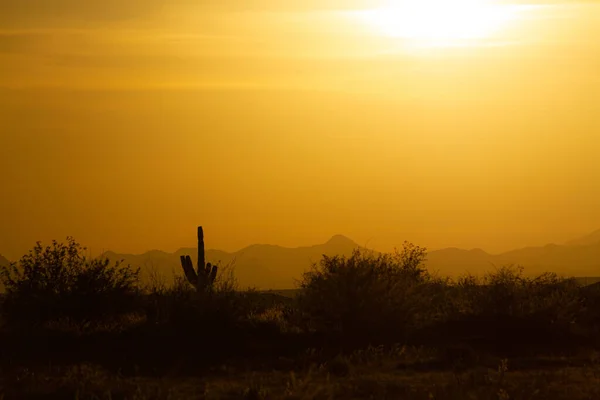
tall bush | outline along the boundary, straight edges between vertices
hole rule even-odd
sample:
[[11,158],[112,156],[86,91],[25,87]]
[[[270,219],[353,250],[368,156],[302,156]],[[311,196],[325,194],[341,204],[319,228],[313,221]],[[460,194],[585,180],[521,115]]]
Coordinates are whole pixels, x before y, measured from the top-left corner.
[[136,296],[139,292],[139,269],[134,269],[129,266],[123,266],[119,261],[113,264],[107,259],[96,259],[88,260],[83,253],[87,249],[68,236],[66,244],[53,241],[51,246],[43,247],[40,242],[16,263],[0,268],[0,278],[6,289],[6,296],[3,308],[4,319],[10,323],[18,323],[39,324],[59,318],[68,318],[78,321],[89,320],[110,315],[126,313],[134,309]]
[[303,275],[301,282],[302,292],[298,297],[298,303],[301,310],[308,318],[309,328],[332,334],[337,334],[349,340],[370,341],[393,339],[398,340],[415,321],[417,316],[425,311],[427,302],[422,293],[430,278],[423,266],[426,256],[426,249],[405,242],[402,249],[392,254],[377,254],[356,249],[350,257],[336,256],[332,257],[324,256],[318,265]]
[[560,277],[554,273],[546,273],[533,277],[525,276],[523,267],[507,265],[485,274],[481,279],[469,275],[461,277],[456,283],[458,290],[454,299],[462,315],[476,315],[492,317],[503,317],[535,319],[549,323],[567,325],[574,321],[581,308],[582,299],[581,292],[575,280]]

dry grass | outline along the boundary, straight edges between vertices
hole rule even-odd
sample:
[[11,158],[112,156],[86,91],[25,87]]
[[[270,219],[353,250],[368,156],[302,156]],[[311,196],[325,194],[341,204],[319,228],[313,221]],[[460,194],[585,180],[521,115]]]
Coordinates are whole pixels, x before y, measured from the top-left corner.
[[552,358],[531,360],[496,360],[496,365],[474,365],[464,369],[451,366],[435,369],[430,362],[440,359],[434,350],[401,347],[389,350],[373,348],[336,358],[325,363],[316,363],[299,370],[256,372],[245,368],[225,365],[214,368],[212,372],[203,376],[156,378],[112,374],[94,365],[84,364],[67,367],[46,367],[35,370],[23,369],[2,376],[0,392],[3,399],[31,399],[44,398],[79,399],[254,399],[470,399],[600,399],[600,366],[597,354],[590,353],[571,359]]

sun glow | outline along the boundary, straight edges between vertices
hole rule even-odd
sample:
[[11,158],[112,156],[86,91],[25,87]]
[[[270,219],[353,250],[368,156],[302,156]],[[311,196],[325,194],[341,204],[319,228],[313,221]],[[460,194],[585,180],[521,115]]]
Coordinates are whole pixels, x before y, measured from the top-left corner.
[[465,41],[483,39],[491,36],[516,18],[520,9],[519,5],[499,4],[489,0],[393,0],[379,8],[359,11],[359,18],[385,36],[404,38],[424,44],[443,45],[455,45]]

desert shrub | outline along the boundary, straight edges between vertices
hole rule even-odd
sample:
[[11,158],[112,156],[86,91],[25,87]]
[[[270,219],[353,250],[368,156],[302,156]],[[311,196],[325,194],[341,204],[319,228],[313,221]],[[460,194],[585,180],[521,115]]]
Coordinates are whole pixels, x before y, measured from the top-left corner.
[[516,350],[518,346],[530,349],[556,346],[559,343],[572,342],[572,323],[576,321],[582,312],[580,290],[574,280],[563,278],[551,273],[546,273],[533,277],[525,276],[523,267],[504,266],[486,274],[480,278],[469,275],[461,277],[452,285],[451,294],[448,299],[453,311],[447,323],[443,323],[434,328],[439,332],[443,331],[446,339],[476,340],[482,346],[492,346],[503,351],[509,348]]
[[325,256],[312,270],[304,274],[301,283],[302,291],[297,298],[299,310],[308,317],[308,329],[339,335],[347,340],[372,341],[391,339],[399,340],[406,330],[414,324],[420,315],[427,312],[428,300],[425,294],[432,281],[423,266],[427,249],[405,242],[402,249],[392,254],[378,254],[357,250],[349,257],[336,256],[332,257]]
[[53,241],[51,246],[42,247],[41,241],[16,263],[0,268],[0,278],[7,289],[3,310],[6,322],[11,323],[39,324],[60,318],[68,318],[75,321],[91,320],[97,318],[130,312],[135,308],[136,299],[139,292],[138,281],[139,270],[133,269],[118,262],[111,265],[109,259],[96,259],[88,260],[82,253],[87,249],[80,246],[72,237],[68,237],[66,244]]
[[523,267],[505,266],[485,275],[482,280],[470,279],[462,281],[463,294],[466,298],[467,307],[471,313],[495,316],[507,316],[521,318],[533,318],[554,324],[568,324],[573,321],[580,307],[581,297],[579,287],[573,279],[562,278],[553,273],[546,273],[533,277],[524,276],[524,271]]
[[168,322],[170,325],[179,330],[183,330],[189,333],[216,335],[226,334],[235,329],[246,315],[245,309],[241,295],[232,290],[220,290],[216,290],[199,292],[191,291],[176,294],[176,298],[175,302],[172,306]]
[[600,284],[596,283],[582,288],[580,290],[583,301],[576,319],[578,327],[584,330],[588,334],[590,334],[600,340]]
[[150,323],[166,325],[173,329],[191,334],[218,334],[234,328],[239,325],[250,312],[251,304],[246,301],[247,294],[237,290],[237,285],[233,273],[224,273],[218,276],[214,284],[205,290],[198,291],[181,276],[176,276],[171,286],[160,282],[155,282],[147,288],[146,314]]
[[499,268],[480,277],[465,275],[445,287],[445,296],[447,303],[446,314],[431,326],[418,331],[411,339],[418,343],[436,346],[455,343],[467,343],[482,351],[498,352],[504,354],[508,352],[535,352],[561,348],[566,350],[571,345],[576,345],[573,323],[587,313],[582,306],[581,290],[573,279],[562,278],[553,273],[545,273],[535,277],[525,276],[523,268],[509,265]]

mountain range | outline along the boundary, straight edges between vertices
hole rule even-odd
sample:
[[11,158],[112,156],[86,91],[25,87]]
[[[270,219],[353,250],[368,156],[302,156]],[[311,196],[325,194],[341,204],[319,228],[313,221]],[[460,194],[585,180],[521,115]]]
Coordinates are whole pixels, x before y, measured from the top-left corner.
[[[600,276],[600,229],[586,236],[572,240],[561,245],[556,244],[534,247],[527,247],[498,254],[490,254],[481,249],[468,250],[455,248],[449,248],[427,252],[426,268],[442,276],[456,277],[467,272],[480,275],[497,267],[513,264],[525,266],[525,274],[534,275],[546,272],[555,272],[563,276],[592,277]],[[286,289],[296,287],[302,273],[308,270],[321,259],[322,255],[350,255],[354,249],[362,247],[343,235],[335,235],[325,243],[312,246],[289,248],[274,245],[256,244],[235,252],[208,249],[205,253],[206,261],[218,264],[224,271],[232,271],[241,287],[255,287],[261,289]],[[175,276],[181,276],[180,255],[190,255],[195,264],[197,257],[197,248],[183,248],[173,253],[154,250],[138,255],[107,252],[101,255],[114,261],[121,260],[126,264],[141,268],[143,280],[147,280],[152,272],[168,282]],[[0,265],[9,263],[4,257],[0,256]]]
[[[233,253],[218,250],[208,249],[204,252],[206,261],[220,266],[223,270],[233,272],[240,287],[255,287],[261,289],[286,289],[295,287],[303,272],[310,269],[311,265],[319,261],[323,255],[331,256],[338,255],[350,255],[355,248],[359,247],[356,243],[342,235],[335,235],[325,243],[318,245],[292,248],[263,244],[255,244]],[[176,275],[182,275],[180,260],[180,255],[189,255],[195,265],[197,261],[197,248],[183,248],[173,253],[154,250],[140,255],[124,254],[119,254],[112,252],[105,252],[102,256],[116,261],[121,260],[126,264],[139,267],[146,276],[153,271],[164,279],[169,280]]]
[[[481,249],[466,250],[455,248],[448,248],[428,252],[426,264],[427,269],[442,276],[456,277],[467,272],[480,275],[497,267],[514,264],[524,266],[526,275],[534,275],[546,272],[554,272],[566,276],[591,277],[600,276],[600,229],[588,235],[568,242],[562,245],[552,244],[536,247],[527,247],[498,254],[490,254]],[[354,249],[362,247],[343,235],[335,235],[325,243],[312,246],[289,248],[273,245],[255,244],[233,253],[216,250],[206,250],[206,261],[233,268],[237,280],[241,287],[253,286],[262,289],[284,289],[296,287],[303,272],[309,270],[312,265],[320,260],[322,255],[350,255]],[[154,250],[140,255],[122,254],[108,252],[103,255],[114,260],[122,260],[127,264],[141,267],[144,273],[153,270],[166,279],[181,274],[179,256],[189,254],[195,264],[197,257],[197,248],[183,248],[172,254]]]

